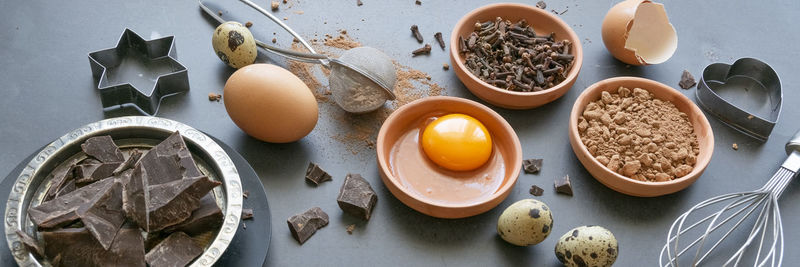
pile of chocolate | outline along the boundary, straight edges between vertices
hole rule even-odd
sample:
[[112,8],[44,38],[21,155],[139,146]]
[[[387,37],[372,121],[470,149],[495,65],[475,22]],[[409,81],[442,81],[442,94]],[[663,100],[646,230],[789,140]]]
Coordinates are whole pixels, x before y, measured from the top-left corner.
[[176,132],[148,151],[141,152],[133,148],[128,157],[119,149],[110,136],[91,137],[80,146],[88,158],[75,162],[69,162],[54,170],[50,175],[51,186],[44,195],[44,202],[28,210],[30,218],[36,225],[44,246],[23,232],[18,232],[26,246],[40,257],[46,257],[55,266],[115,266],[120,264],[134,266],[184,266],[190,263],[204,251],[200,243],[221,227],[223,215],[213,196],[212,189],[221,184],[203,175],[196,165],[180,134]]
[[567,74],[571,68],[574,56],[570,54],[571,42],[567,40],[555,41],[555,34],[540,35],[523,19],[516,23],[497,17],[494,21],[476,22],[474,26],[474,32],[465,38],[459,35],[459,52],[465,55],[467,69],[474,75],[483,81],[497,87],[513,91],[530,92],[540,91],[553,87],[565,80]]

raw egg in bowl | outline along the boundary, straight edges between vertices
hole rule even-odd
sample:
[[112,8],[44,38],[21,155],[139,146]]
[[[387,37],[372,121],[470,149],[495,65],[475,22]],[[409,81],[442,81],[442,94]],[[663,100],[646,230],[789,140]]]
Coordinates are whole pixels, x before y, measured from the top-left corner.
[[391,193],[406,205],[424,214],[441,218],[461,218],[480,214],[496,206],[507,197],[515,183],[520,171],[522,158],[520,142],[512,127],[498,114],[486,106],[470,100],[453,97],[440,96],[421,99],[405,105],[391,114],[381,127],[377,141],[377,159],[383,181]]

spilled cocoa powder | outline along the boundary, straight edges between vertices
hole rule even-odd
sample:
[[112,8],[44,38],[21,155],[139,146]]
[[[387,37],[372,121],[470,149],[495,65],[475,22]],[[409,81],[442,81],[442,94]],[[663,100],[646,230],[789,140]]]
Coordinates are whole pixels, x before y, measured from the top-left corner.
[[[309,87],[320,104],[320,121],[326,117],[331,118],[337,122],[334,130],[330,133],[330,137],[345,145],[347,150],[353,154],[357,154],[362,148],[374,149],[377,134],[382,124],[394,110],[415,100],[430,96],[436,96],[445,94],[444,89],[434,82],[428,74],[393,61],[396,69],[396,82],[393,90],[397,98],[375,111],[364,114],[354,114],[348,113],[338,107],[330,97],[330,92],[327,79],[330,75],[330,70],[315,64],[287,61],[288,69],[302,80]],[[311,39],[311,45],[318,52],[334,58],[339,56],[346,50],[361,46],[361,43],[351,37],[346,30],[340,30],[335,37],[326,33],[324,40]],[[298,42],[292,42],[292,49],[296,51],[306,51]]]
[[636,88],[632,91],[621,86],[616,93],[603,92],[600,99],[587,104],[577,124],[582,142],[596,159],[611,170],[629,178],[641,181],[667,181],[682,177],[691,172],[696,162],[699,151],[699,143],[686,114],[678,110],[673,103],[654,98],[653,94],[643,89]]

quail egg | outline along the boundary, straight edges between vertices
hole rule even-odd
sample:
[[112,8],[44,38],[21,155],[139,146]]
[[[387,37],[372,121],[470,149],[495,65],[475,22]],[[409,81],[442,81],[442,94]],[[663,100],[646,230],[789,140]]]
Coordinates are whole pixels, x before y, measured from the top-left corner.
[[557,243],[555,249],[555,253],[558,260],[566,266],[611,266],[616,260],[618,253],[618,244],[616,239],[612,233],[604,227],[598,226],[580,226],[569,231],[562,236]]
[[257,55],[257,50],[254,37],[248,28],[237,22],[231,21],[221,24],[216,28],[212,37],[212,45],[216,54],[223,62],[232,67],[237,69],[253,63]]
[[532,199],[525,199],[517,202],[506,208],[499,218],[498,223],[497,230],[502,239],[512,244],[519,246],[526,246],[538,244],[548,237],[553,227],[553,221],[551,212],[548,206],[544,203],[540,201]]

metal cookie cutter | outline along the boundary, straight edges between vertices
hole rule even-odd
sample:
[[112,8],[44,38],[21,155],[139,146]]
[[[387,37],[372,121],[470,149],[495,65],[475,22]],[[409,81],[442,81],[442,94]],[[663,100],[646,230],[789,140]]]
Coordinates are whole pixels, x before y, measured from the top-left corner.
[[190,90],[187,69],[177,61],[177,57],[173,35],[147,41],[131,30],[126,28],[119,39],[116,47],[89,53],[89,59],[93,75],[100,93],[104,111],[127,107],[133,107],[143,114],[152,116],[156,114],[162,98]]
[[748,135],[761,141],[766,141],[778,120],[781,108],[783,97],[780,81],[776,72],[768,64],[753,58],[740,58],[732,64],[717,63],[707,66],[699,80],[696,95],[697,103],[704,109],[718,118],[726,124]]

